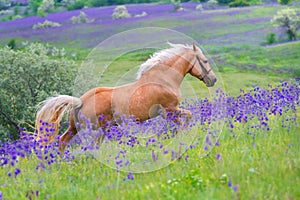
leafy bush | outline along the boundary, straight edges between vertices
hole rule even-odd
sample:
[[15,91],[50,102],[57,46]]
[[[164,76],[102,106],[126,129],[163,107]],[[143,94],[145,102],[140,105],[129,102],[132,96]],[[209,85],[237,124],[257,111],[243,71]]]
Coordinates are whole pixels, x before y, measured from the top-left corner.
[[42,2],[42,0],[29,0],[28,4],[30,9],[33,14],[36,14],[38,12],[38,8],[39,8]]
[[218,0],[216,1],[220,4],[225,4],[226,5],[234,1],[235,0]]
[[9,15],[13,13],[11,10],[0,10],[0,16],[7,15]]
[[11,39],[8,43],[7,46],[12,49],[15,49],[16,45],[16,43],[15,39]]
[[79,0],[77,1],[76,1],[72,4],[68,5],[67,8],[69,10],[79,10],[85,7],[85,4],[83,0]]
[[80,10],[80,14],[77,16],[73,16],[71,19],[72,23],[74,24],[87,23],[92,22],[95,20],[93,19],[89,19],[86,14],[87,13],[85,13],[81,11]]
[[198,4],[195,9],[201,11],[203,10],[203,8],[202,4]]
[[250,6],[250,3],[248,1],[244,0],[236,0],[232,2],[231,2],[228,4],[230,8],[231,7],[237,7]]
[[207,3],[207,7],[212,8],[210,9],[214,9],[218,6],[218,2],[215,0],[209,0]]
[[112,13],[112,18],[115,19],[130,18],[131,16],[128,12],[126,6],[122,5],[121,6],[117,6],[114,10],[113,15]]
[[173,6],[175,11],[179,11],[183,10],[181,3],[181,0],[171,0],[171,2]]
[[13,139],[18,138],[18,130],[22,127],[29,129],[34,126],[34,122],[36,106],[39,102],[50,96],[60,93],[61,94],[71,94],[71,87],[75,73],[75,66],[73,62],[62,57],[65,51],[40,44],[31,44],[25,46],[25,48],[21,50],[13,50],[7,47],[0,48],[0,117],[1,124],[0,127],[0,139],[5,140],[9,138],[9,132]]
[[291,3],[293,1],[291,0],[278,0],[278,4],[279,3],[282,5],[286,5]]
[[282,28],[285,31],[288,36],[289,40],[296,40],[297,36],[297,31],[300,27],[300,17],[295,10],[290,8],[287,8],[280,11],[278,11],[271,21],[271,22],[274,26],[278,26]]
[[144,17],[148,15],[144,10],[141,14],[137,14],[133,17]]
[[39,7],[38,8],[38,14],[41,15],[45,15],[45,13],[47,13],[53,10],[55,5],[55,4],[54,0],[43,0]]
[[20,13],[20,7],[19,6],[15,6],[13,10],[14,10],[14,15],[19,15]]
[[0,0],[0,10],[4,10],[8,9],[11,5],[11,4],[10,0]]
[[267,44],[272,44],[276,42],[276,34],[272,32],[273,33],[268,33],[266,37],[266,40]]
[[32,28],[35,30],[36,29],[42,29],[46,28],[59,27],[62,25],[60,24],[59,23],[46,20],[42,23],[35,24]]

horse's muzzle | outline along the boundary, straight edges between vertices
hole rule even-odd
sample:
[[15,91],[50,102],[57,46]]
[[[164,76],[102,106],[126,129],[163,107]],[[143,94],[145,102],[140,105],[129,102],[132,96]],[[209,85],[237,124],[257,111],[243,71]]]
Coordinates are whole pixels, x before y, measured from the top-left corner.
[[204,81],[207,87],[213,87],[215,84],[217,80],[215,76],[206,76],[204,79]]

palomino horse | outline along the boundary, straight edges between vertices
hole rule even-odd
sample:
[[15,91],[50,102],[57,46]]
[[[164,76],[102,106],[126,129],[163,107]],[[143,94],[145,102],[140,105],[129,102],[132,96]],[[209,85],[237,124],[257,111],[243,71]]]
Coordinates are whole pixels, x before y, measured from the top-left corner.
[[[56,97],[51,97],[41,103],[41,106],[37,113],[36,121],[37,131],[37,138],[45,144],[51,142],[58,134],[59,124],[65,112],[70,113],[69,127],[59,139],[59,147],[61,152],[63,152],[67,144],[77,132],[76,125],[76,121],[80,123],[85,123],[79,116],[79,112],[93,124],[95,129],[101,127],[106,129],[106,122],[117,122],[116,116],[119,114],[127,116],[134,115],[140,122],[156,116],[160,113],[162,109],[175,113],[178,120],[183,116],[191,116],[190,111],[178,108],[180,100],[180,86],[186,74],[189,73],[205,83],[207,87],[213,86],[216,81],[216,77],[211,68],[207,59],[199,48],[194,44],[190,46],[178,44],[170,44],[171,48],[163,50],[154,54],[153,56],[140,66],[137,76],[137,81],[127,85],[112,88],[104,87],[100,87],[94,88],[88,91],[79,98],[65,95],[61,95]],[[52,131],[50,135],[46,136],[49,132],[45,131],[44,124],[52,124]],[[100,121],[99,116],[102,116]]]

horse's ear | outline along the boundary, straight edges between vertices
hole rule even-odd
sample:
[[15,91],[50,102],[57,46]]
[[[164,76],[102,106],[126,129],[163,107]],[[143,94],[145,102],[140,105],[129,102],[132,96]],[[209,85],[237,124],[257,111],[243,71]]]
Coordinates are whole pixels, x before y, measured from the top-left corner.
[[197,48],[194,42],[193,45],[193,50],[196,51],[197,51]]

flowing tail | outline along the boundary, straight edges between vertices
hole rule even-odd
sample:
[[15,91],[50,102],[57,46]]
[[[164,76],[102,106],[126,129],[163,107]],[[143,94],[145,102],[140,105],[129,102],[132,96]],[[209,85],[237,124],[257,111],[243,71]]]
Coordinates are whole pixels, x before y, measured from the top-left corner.
[[56,97],[51,97],[43,101],[39,104],[39,108],[37,112],[36,119],[36,125],[37,135],[36,139],[42,143],[43,144],[47,144],[53,141],[58,134],[60,122],[65,113],[67,113],[74,109],[78,108],[82,106],[82,101],[78,98],[66,95],[60,95]]

